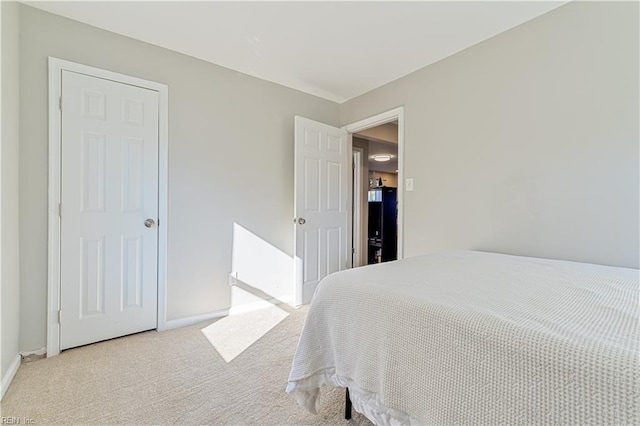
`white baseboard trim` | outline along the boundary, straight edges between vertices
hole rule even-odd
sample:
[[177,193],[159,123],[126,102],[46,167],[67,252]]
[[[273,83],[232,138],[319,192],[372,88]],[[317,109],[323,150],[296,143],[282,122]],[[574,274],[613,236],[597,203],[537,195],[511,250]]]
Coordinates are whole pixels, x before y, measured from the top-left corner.
[[278,304],[283,303],[291,304],[292,299],[293,298],[289,295],[282,297],[259,301],[234,307],[229,308],[229,315],[234,315],[246,313],[258,310],[267,308]]
[[16,354],[16,355],[8,370],[1,380],[0,385],[0,401],[1,401],[9,387],[19,368],[21,362],[21,358],[20,354]]
[[229,309],[225,309],[202,314],[192,316],[174,320],[167,321],[165,325],[165,330],[168,330],[192,325],[207,321],[214,319],[220,318],[229,315]]
[[42,356],[46,354],[46,347],[44,347],[40,349],[35,351],[26,351],[20,352],[20,354],[22,357],[26,357],[34,355],[37,356]]
[[291,304],[292,298],[289,294],[281,298],[277,298],[255,302],[238,306],[211,312],[192,316],[174,320],[167,321],[165,330],[167,330],[194,325],[203,322],[231,315],[246,313],[270,307],[282,303]]

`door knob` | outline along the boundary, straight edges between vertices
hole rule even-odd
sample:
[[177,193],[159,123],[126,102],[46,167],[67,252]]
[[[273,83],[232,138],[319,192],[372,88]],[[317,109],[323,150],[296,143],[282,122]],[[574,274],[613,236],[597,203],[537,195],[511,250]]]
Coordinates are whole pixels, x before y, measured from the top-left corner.
[[304,218],[298,218],[298,224],[303,225],[307,222],[306,221]]
[[155,225],[155,221],[153,219],[149,218],[144,221],[144,223],[145,227],[150,228],[154,226]]

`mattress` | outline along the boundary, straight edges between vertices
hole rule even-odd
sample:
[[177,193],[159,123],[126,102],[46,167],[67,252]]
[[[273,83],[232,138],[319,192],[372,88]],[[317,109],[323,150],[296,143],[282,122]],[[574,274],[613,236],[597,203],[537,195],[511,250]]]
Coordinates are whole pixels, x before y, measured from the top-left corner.
[[349,387],[353,406],[376,424],[640,424],[639,412],[639,270],[471,251],[452,251],[348,270],[327,276],[317,288],[300,337],[286,390],[303,406],[315,414],[322,386]]

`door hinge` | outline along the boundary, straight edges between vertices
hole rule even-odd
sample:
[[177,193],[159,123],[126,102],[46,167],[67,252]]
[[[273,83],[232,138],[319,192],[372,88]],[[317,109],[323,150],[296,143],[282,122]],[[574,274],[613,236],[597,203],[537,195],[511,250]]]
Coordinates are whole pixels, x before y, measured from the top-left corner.
[[61,203],[59,203],[58,208],[58,212],[60,218],[61,216],[62,210]]
[[58,310],[58,323],[61,324],[61,310]]
[[62,96],[60,96],[59,99],[59,109],[62,110]]
[[352,254],[355,254],[355,248],[352,248]]

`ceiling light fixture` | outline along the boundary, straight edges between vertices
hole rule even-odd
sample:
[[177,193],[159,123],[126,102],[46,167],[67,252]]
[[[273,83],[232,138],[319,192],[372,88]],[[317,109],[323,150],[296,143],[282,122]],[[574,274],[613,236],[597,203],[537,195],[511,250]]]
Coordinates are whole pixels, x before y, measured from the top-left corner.
[[374,161],[382,162],[389,161],[392,157],[391,155],[387,154],[380,154],[376,155],[372,155],[374,156],[372,157]]

